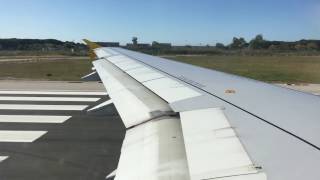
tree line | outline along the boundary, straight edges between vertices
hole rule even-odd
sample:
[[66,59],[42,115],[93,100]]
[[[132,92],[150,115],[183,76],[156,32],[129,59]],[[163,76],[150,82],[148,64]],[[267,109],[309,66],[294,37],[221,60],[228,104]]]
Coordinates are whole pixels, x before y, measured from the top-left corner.
[[0,39],[0,52],[3,51],[27,51],[42,52],[43,54],[53,52],[58,52],[59,54],[74,55],[85,55],[87,52],[87,48],[85,44],[72,42],[67,41],[65,42],[54,39],[19,39],[13,38],[11,39]]
[[138,44],[138,38],[136,37],[132,38],[133,43],[123,47],[129,49],[139,51],[150,54],[157,55],[194,54],[227,55],[273,55],[277,54],[284,55],[320,55],[320,40],[302,40],[293,42],[279,41],[271,41],[264,39],[263,34],[259,34],[249,41],[247,41],[242,37],[234,37],[229,45],[225,45],[222,43],[218,43],[214,46],[209,45],[201,46],[193,46],[189,45],[181,46],[173,46],[169,43],[159,43],[155,41],[151,44]]
[[[320,55],[320,40],[302,40],[293,42],[277,41],[271,41],[264,39],[263,35],[259,34],[249,41],[247,41],[242,37],[234,37],[231,43],[227,45],[221,43],[217,43],[213,46],[209,45],[199,46],[183,45],[185,46],[175,46],[170,43],[162,43],[155,41],[150,44],[140,44],[137,37],[133,37],[132,41],[133,42],[121,47],[133,50],[155,55],[197,54],[226,55],[235,55],[239,54],[244,55],[265,55],[284,54],[313,55]],[[14,52],[18,51],[25,52],[29,52],[28,54],[42,55],[49,54],[76,55],[80,55],[83,56],[88,54],[88,49],[85,44],[66,41],[65,42],[54,39],[0,39],[0,55],[5,54],[2,52]],[[119,42],[106,42],[104,43],[99,43],[103,46],[119,46]]]
[[304,51],[308,50],[315,51],[320,51],[320,40],[302,40],[293,42],[277,41],[271,41],[265,40],[262,34],[260,34],[248,42],[242,37],[234,37],[231,44],[230,44],[226,46],[222,43],[218,43],[217,42],[216,47],[220,49],[229,49],[233,50],[237,49],[258,50],[283,51]]

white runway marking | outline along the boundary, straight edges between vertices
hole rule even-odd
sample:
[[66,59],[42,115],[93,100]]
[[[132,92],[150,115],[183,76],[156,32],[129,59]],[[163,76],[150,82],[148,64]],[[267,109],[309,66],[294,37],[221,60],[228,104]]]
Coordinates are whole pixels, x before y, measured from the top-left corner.
[[111,100],[107,100],[109,101],[106,101],[88,110],[89,111],[94,111],[104,107],[105,106],[107,106],[113,103],[113,101]]
[[101,98],[89,98],[71,97],[24,97],[6,96],[0,96],[0,101],[65,101],[84,102],[95,102],[99,100]]
[[52,116],[34,115],[35,116],[27,115],[0,115],[0,122],[11,123],[62,123],[71,118],[71,116]]
[[107,92],[91,92],[93,91],[88,92],[84,91],[85,92],[77,91],[18,91],[2,90],[4,91],[0,91],[0,94],[26,94],[31,95],[35,94],[44,95],[108,95]]
[[2,131],[1,129],[0,134],[0,142],[32,142],[36,140],[48,132],[46,131]]
[[7,159],[9,157],[7,156],[0,156],[0,162],[1,162]]
[[0,104],[0,111],[1,109],[4,110],[60,110],[65,111],[63,110],[76,111],[81,111],[88,107],[86,106],[88,105],[42,105],[24,104]]

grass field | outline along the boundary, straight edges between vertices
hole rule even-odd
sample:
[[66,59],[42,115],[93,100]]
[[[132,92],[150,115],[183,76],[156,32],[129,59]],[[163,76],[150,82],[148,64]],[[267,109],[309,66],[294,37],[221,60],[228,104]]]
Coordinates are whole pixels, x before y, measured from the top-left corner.
[[270,82],[300,83],[320,83],[320,56],[170,56],[169,59],[175,59],[175,60],[200,66],[230,73],[247,77],[258,80]]
[[[167,58],[200,66],[214,69],[251,78],[264,81],[271,82],[298,83],[320,83],[320,56],[259,56],[255,57],[251,56],[168,56]],[[43,80],[78,81],[84,75],[90,72],[92,67],[91,62],[82,58],[70,60],[42,60],[30,61],[0,62],[0,79],[26,79]]]
[[74,59],[70,60],[48,60],[26,61],[4,62],[0,62],[0,79],[22,79],[43,80],[69,81],[78,81],[83,76],[90,72],[92,66],[90,61],[82,58],[78,59]]

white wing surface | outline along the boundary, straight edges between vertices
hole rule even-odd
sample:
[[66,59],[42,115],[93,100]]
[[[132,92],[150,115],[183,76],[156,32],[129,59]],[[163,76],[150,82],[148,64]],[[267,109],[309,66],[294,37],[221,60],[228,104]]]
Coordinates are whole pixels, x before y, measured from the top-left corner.
[[99,75],[127,130],[121,151],[121,155],[115,177],[116,180],[124,180],[128,179],[139,180],[173,180],[180,179],[203,180],[217,179],[226,180],[298,180],[302,179],[315,180],[320,179],[317,169],[320,165],[320,110],[320,98],[318,97],[223,73],[172,61],[119,48],[105,48],[93,46],[97,58],[93,63],[95,70]]

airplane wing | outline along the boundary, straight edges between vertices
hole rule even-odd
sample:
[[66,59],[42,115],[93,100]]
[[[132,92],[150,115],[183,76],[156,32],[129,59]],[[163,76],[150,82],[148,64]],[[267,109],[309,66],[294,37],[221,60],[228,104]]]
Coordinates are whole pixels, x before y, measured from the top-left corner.
[[320,166],[320,98],[312,95],[237,76],[173,61],[120,48],[106,48],[87,41],[92,48],[97,58],[93,62],[94,68],[100,77],[127,130],[122,147],[121,154],[117,169],[113,172],[116,180],[169,179],[216,180],[319,180],[320,176],[317,171]]

